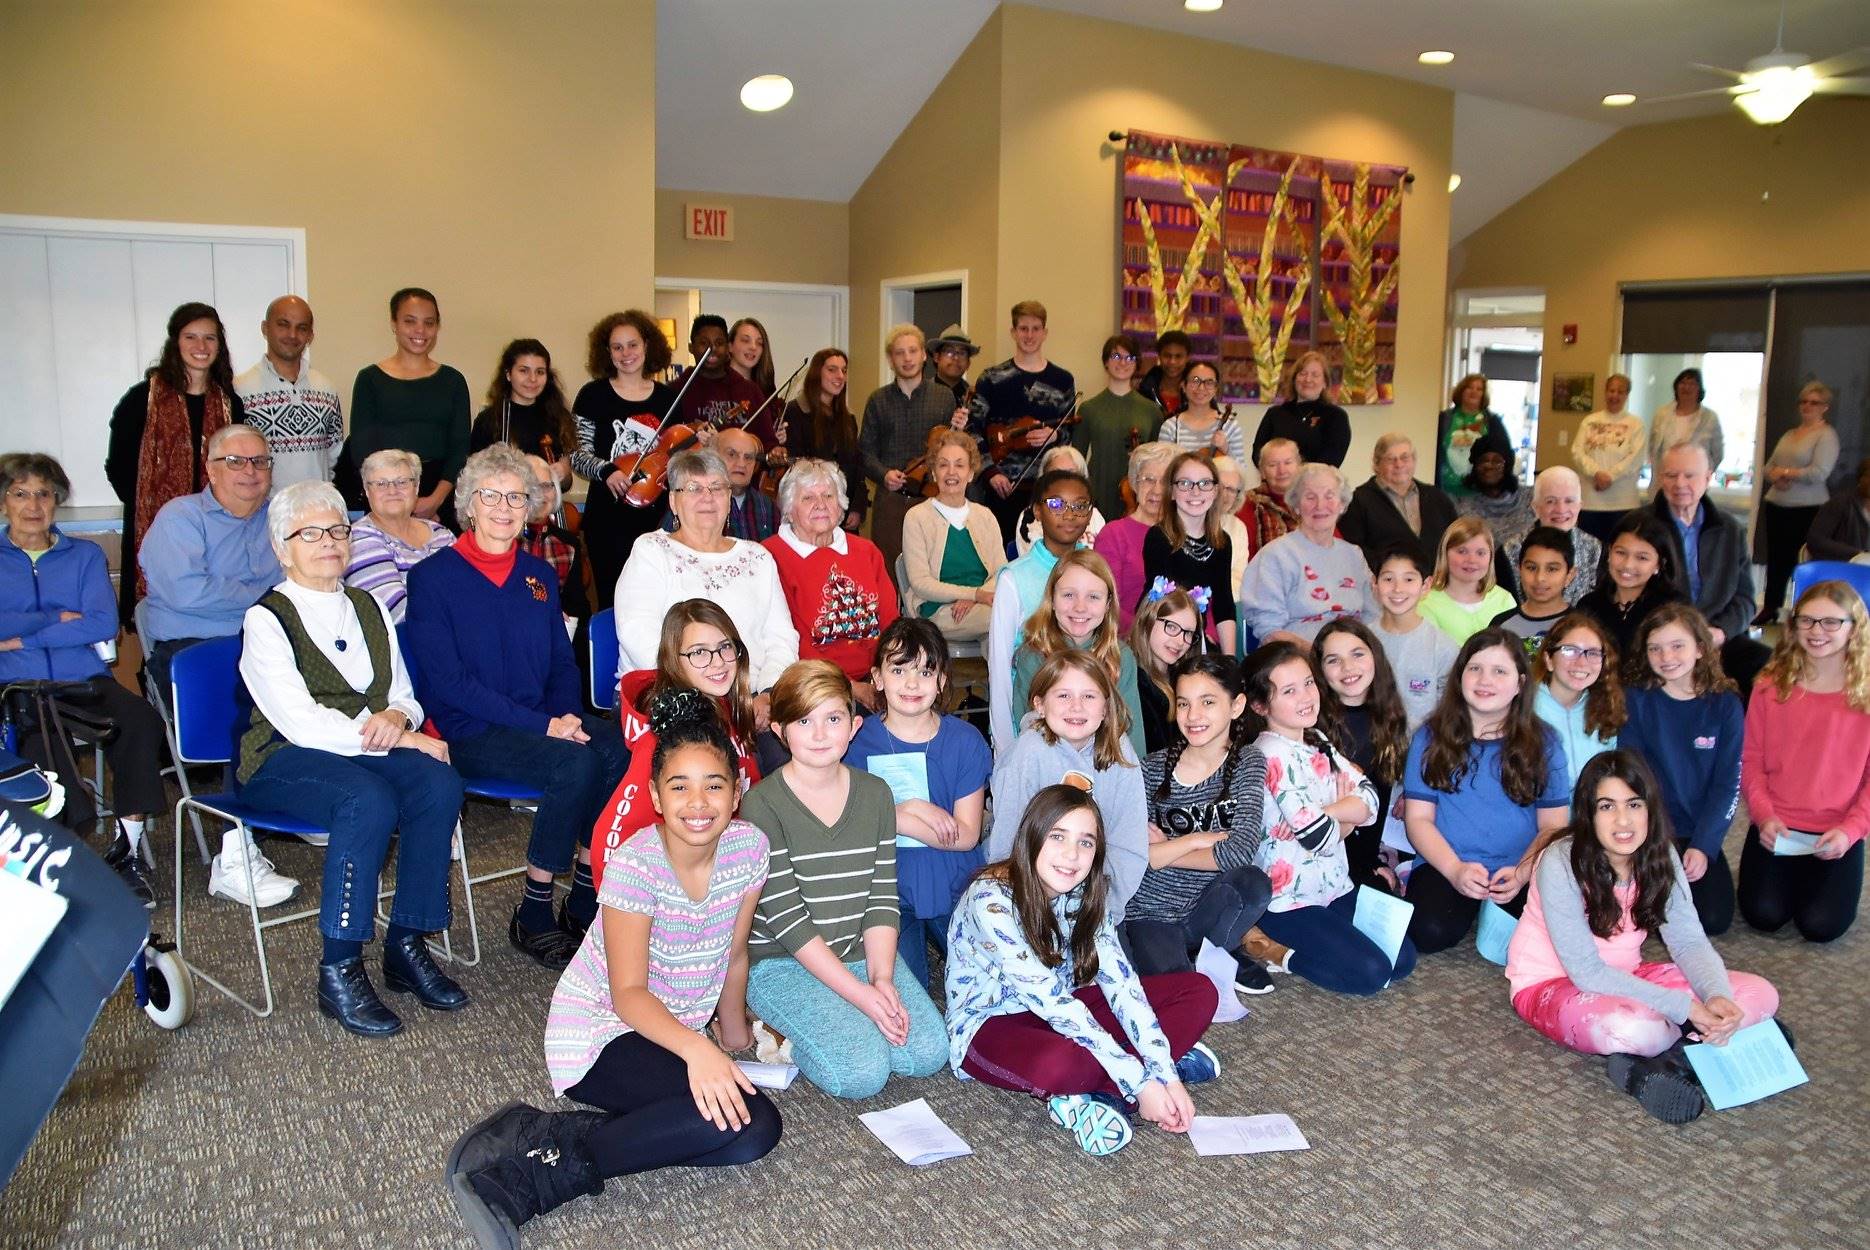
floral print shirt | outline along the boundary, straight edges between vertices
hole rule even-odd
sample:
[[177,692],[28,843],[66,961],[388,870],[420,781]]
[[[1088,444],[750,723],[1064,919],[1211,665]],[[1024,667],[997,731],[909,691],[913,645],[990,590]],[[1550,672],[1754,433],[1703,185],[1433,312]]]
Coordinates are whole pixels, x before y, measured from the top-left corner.
[[[1149,1080],[1176,1081],[1172,1052],[1135,972],[1118,941],[1114,925],[1107,916],[1095,936],[1099,967],[1096,980],[1136,1054],[1132,1054],[1098,1023],[1086,1005],[1076,998],[1069,949],[1058,968],[1047,967],[1026,941],[1008,885],[985,876],[969,885],[951,920],[945,986],[951,1069],[966,1080],[962,1066],[974,1037],[984,1023],[995,1016],[1029,1011],[1043,1019],[1055,1032],[1090,1050],[1126,1097],[1132,1099]],[[1057,898],[1052,909],[1061,933],[1070,934],[1082,888]]]
[[1327,904],[1352,890],[1346,853],[1334,821],[1323,809],[1338,799],[1337,774],[1346,774],[1375,819],[1381,814],[1375,787],[1356,766],[1333,749],[1316,747],[1268,730],[1260,734],[1254,745],[1266,756],[1264,819],[1267,833],[1256,854],[1257,865],[1268,874],[1272,887],[1271,911],[1279,912]]

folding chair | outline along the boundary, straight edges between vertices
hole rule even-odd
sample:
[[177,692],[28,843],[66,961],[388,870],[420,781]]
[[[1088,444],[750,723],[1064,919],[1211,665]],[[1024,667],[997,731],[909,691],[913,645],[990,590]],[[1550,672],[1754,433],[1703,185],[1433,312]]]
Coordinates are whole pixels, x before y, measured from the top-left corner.
[[620,656],[614,609],[605,609],[591,616],[587,640],[589,684],[589,700],[592,706],[605,711],[616,711]]
[[[172,690],[161,690],[155,682],[147,682],[145,697],[157,710],[164,726],[165,739],[173,762],[181,759],[171,708]],[[146,624],[147,600],[138,600],[133,611],[133,626],[138,638],[140,651],[146,662],[153,647]],[[212,856],[199,813],[191,809],[190,817],[200,857],[204,864],[211,862]],[[192,797],[193,791],[185,768],[179,762],[163,772],[171,773],[184,797]],[[176,833],[179,846],[181,835],[179,824]]]
[[[514,807],[535,807],[545,799],[544,793],[535,787],[502,779],[470,777],[462,774],[463,788],[467,797]],[[476,967],[482,958],[473,893],[473,886],[524,874],[527,866],[524,862],[517,866],[475,876],[467,874],[464,858],[462,875],[466,908],[469,917],[471,957],[456,957],[461,966]],[[406,623],[397,627],[397,640],[412,687],[419,682],[412,649],[407,645]],[[465,846],[464,830],[458,820],[456,832],[456,845]]]
[[[237,694],[240,682],[238,663],[243,640],[237,635],[205,641],[176,654],[171,667],[171,703],[178,775],[189,766],[230,765],[238,728]],[[285,814],[263,811],[245,803],[232,791],[198,794],[186,791],[177,804],[175,817],[178,830],[184,813],[205,814],[229,823],[247,837],[258,831],[309,839],[328,836],[328,830]],[[254,1003],[205,971],[200,960],[191,954],[186,960],[195,975],[260,1018],[273,1013],[275,1001],[264,937],[266,929],[318,916],[317,907],[262,919],[254,897],[249,857],[247,904],[264,991],[263,1006]],[[184,944],[183,839],[175,839],[175,945],[179,954]],[[464,844],[457,826],[453,849],[465,887],[471,879]],[[468,904],[470,933],[476,952],[479,946],[470,891]],[[448,933],[443,933],[440,949],[445,958],[454,958]],[[393,894],[393,888],[378,890],[378,901]]]
[[1792,578],[1789,603],[1794,603],[1812,585],[1824,580],[1842,580],[1851,585],[1866,602],[1870,604],[1870,565],[1859,565],[1849,561],[1806,561],[1795,568]]
[[[975,694],[984,705],[987,697],[986,684],[988,675],[984,661],[984,638],[966,641],[950,641],[948,645],[951,660],[955,662],[953,688],[962,699]],[[895,560],[894,571],[900,598],[900,610],[905,616],[912,613],[910,592],[905,555],[900,552]],[[959,663],[963,661],[981,661],[978,663]],[[985,724],[976,726],[985,731]],[[955,706],[959,707],[961,701],[955,700]]]

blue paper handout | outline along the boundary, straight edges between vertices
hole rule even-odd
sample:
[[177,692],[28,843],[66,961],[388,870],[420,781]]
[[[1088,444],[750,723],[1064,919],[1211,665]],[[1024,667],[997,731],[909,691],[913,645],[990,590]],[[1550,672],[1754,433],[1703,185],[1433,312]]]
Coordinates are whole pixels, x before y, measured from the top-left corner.
[[1353,921],[1354,927],[1379,947],[1393,966],[1396,960],[1414,910],[1413,904],[1364,884],[1358,890]]
[[1476,947],[1482,957],[1497,965],[1504,966],[1507,961],[1508,948],[1511,938],[1519,923],[1517,919],[1491,900],[1483,901],[1480,909],[1476,939]]
[[1712,1107],[1723,1110],[1753,1102],[1808,1082],[1809,1078],[1777,1024],[1770,1019],[1737,1031],[1723,1047],[1700,1042],[1683,1048]]

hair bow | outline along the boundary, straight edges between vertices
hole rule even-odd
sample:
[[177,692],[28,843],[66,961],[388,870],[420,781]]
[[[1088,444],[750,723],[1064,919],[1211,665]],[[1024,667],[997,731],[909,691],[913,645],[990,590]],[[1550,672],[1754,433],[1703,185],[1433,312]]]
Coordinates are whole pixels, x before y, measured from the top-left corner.
[[1206,585],[1184,589],[1167,576],[1158,576],[1154,580],[1144,599],[1144,603],[1153,603],[1178,590],[1185,590],[1201,615],[1205,615],[1208,610],[1211,592]]

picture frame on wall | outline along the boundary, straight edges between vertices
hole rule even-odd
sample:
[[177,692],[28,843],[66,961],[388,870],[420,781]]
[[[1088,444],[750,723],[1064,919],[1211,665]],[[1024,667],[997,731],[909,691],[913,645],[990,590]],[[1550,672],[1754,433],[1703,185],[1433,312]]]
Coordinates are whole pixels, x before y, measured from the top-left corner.
[[1568,374],[1554,374],[1552,382],[1552,411],[1586,414],[1594,411],[1594,391],[1595,375],[1591,373],[1572,373]]

